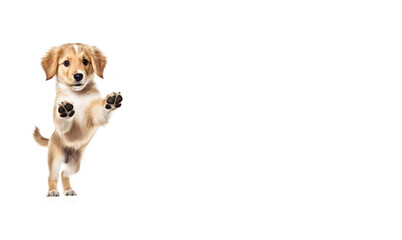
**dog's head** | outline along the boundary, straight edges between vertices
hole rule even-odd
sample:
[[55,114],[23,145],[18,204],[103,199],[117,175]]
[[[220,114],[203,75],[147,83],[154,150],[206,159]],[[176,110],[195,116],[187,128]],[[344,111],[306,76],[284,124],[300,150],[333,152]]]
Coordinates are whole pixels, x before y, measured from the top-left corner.
[[98,48],[83,44],[77,43],[75,44],[66,44],[56,47],[50,49],[42,60],[42,66],[46,74],[46,81],[52,78],[56,75],[58,81],[64,84],[75,91],[82,91],[88,83],[92,83],[94,78],[94,72],[100,77],[103,78],[103,73],[106,63],[106,58]]

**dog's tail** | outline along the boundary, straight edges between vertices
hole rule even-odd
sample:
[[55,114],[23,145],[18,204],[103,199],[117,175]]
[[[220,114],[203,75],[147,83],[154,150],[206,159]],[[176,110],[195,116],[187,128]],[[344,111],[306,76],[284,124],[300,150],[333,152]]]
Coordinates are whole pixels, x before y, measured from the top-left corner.
[[35,129],[33,133],[34,138],[37,143],[42,146],[47,147],[48,145],[49,139],[45,138],[42,136],[38,127],[35,127]]

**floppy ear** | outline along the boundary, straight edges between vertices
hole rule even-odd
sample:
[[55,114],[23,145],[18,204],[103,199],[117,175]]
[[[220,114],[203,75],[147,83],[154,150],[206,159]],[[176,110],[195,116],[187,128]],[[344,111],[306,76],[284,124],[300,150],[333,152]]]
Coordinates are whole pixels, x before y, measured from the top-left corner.
[[95,71],[97,75],[101,78],[103,78],[103,72],[106,65],[106,58],[103,54],[97,47],[93,46],[92,48],[91,46],[91,61],[93,65]]
[[42,59],[42,61],[41,63],[44,70],[46,74],[46,80],[53,78],[56,73],[58,65],[59,49],[58,47],[52,47]]

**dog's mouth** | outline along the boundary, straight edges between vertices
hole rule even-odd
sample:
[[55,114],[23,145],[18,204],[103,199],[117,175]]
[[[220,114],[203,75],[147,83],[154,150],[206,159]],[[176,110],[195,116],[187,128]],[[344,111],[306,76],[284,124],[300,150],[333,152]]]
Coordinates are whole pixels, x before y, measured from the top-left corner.
[[71,85],[71,86],[74,91],[79,91],[83,89],[84,88],[84,84],[79,83],[75,84]]

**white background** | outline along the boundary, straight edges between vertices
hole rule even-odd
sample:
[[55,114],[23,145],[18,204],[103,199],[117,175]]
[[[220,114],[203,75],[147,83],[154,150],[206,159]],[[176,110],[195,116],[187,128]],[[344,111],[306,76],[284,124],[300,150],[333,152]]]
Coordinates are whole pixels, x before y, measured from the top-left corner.
[[[15,1],[0,4],[0,81],[1,85],[0,154],[0,239],[154,239],[402,239],[401,153],[402,139],[402,70],[402,9],[398,1],[205,1],[107,1]],[[47,150],[34,142],[31,134],[35,125],[39,126],[44,136],[49,137],[53,131],[52,108],[55,95],[54,79],[47,82],[39,61],[50,47],[70,42],[80,42],[98,46],[109,59],[103,79],[96,79],[103,95],[120,90],[124,98],[123,107],[114,113],[109,125],[99,130],[84,154],[81,171],[72,177],[72,186],[78,192],[78,197],[47,198]]]

